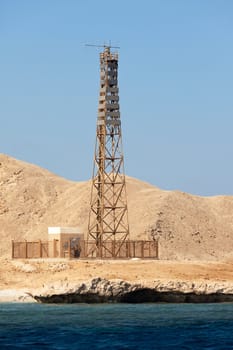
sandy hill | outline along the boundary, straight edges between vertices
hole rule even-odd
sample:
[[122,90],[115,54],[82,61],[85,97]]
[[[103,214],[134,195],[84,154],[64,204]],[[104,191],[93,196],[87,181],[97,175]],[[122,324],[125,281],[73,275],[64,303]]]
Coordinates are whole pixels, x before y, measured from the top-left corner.
[[[154,238],[159,239],[160,259],[188,259],[195,260],[226,259],[233,256],[233,197],[229,196],[205,197],[200,197],[177,191],[163,191],[151,185],[135,179],[127,177],[127,186],[130,228],[132,239],[141,239]],[[47,226],[79,226],[86,234],[90,194],[90,181],[77,183],[63,179],[41,168],[12,158],[0,153],[0,256],[10,255],[11,240],[34,239],[47,239]]]

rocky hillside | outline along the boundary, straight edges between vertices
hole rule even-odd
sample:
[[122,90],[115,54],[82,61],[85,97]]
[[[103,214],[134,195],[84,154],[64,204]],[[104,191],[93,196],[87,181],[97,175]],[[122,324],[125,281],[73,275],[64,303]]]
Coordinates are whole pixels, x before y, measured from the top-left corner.
[[[152,238],[159,239],[160,259],[221,260],[233,256],[233,197],[229,196],[205,197],[200,197],[177,191],[163,191],[151,185],[135,179],[127,177],[127,188],[131,239],[143,239]],[[79,226],[86,234],[90,195],[90,181],[77,183],[63,179],[41,168],[12,158],[1,154],[0,159],[0,256],[10,255],[11,240],[36,239],[47,239],[47,226]]]

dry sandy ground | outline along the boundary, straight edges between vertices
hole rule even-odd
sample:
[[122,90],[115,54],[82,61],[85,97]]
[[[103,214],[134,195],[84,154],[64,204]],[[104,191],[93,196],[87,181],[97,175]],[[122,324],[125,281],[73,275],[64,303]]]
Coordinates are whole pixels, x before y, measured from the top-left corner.
[[96,277],[100,277],[108,279],[120,279],[132,282],[136,282],[160,280],[165,281],[190,281],[233,282],[233,261],[217,262],[207,262],[167,261],[145,260],[120,260],[116,261],[86,260],[70,260],[60,259],[38,260],[20,260],[0,259],[0,290],[7,289],[21,289],[40,288],[46,284],[60,282],[74,283],[91,279]]

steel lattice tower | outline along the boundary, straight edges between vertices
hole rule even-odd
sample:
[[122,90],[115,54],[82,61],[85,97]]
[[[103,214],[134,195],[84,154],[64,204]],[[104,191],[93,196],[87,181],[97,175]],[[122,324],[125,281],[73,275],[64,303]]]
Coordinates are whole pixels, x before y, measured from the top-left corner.
[[[119,103],[118,76],[118,53],[111,53],[110,46],[105,46],[103,51],[100,55],[100,87],[95,150],[90,209],[88,228],[88,240],[95,240],[96,252],[96,256],[102,257],[102,250],[108,250],[108,241],[118,241],[118,250],[120,250],[122,243],[129,239],[129,232],[127,202],[122,143],[121,125]],[[117,256],[117,250],[111,254]]]

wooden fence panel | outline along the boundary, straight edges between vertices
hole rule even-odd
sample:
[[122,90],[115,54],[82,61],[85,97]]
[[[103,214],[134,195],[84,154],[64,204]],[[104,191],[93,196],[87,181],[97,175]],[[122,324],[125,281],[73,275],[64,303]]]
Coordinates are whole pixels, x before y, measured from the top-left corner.
[[[158,259],[158,241],[113,241],[105,242],[101,248],[97,247],[94,240],[92,241],[80,241],[79,254],[74,254],[71,247],[69,241],[67,253],[64,257],[71,258],[116,259],[138,258],[147,259],[149,258],[154,259]],[[23,241],[25,242],[18,242],[12,241],[12,258],[16,259],[19,258],[23,259],[28,258],[48,258],[59,257],[57,254],[57,248],[59,244],[59,241],[56,242],[52,241],[43,242],[39,241],[31,242]],[[53,249],[49,249],[52,248],[48,245],[53,245]],[[49,256],[52,254],[54,256]]]
[[31,242],[26,241],[22,242],[18,242],[12,241],[12,258],[15,259],[20,258],[18,259],[43,258],[47,258],[49,257],[48,246],[49,242],[43,242],[39,241]]

